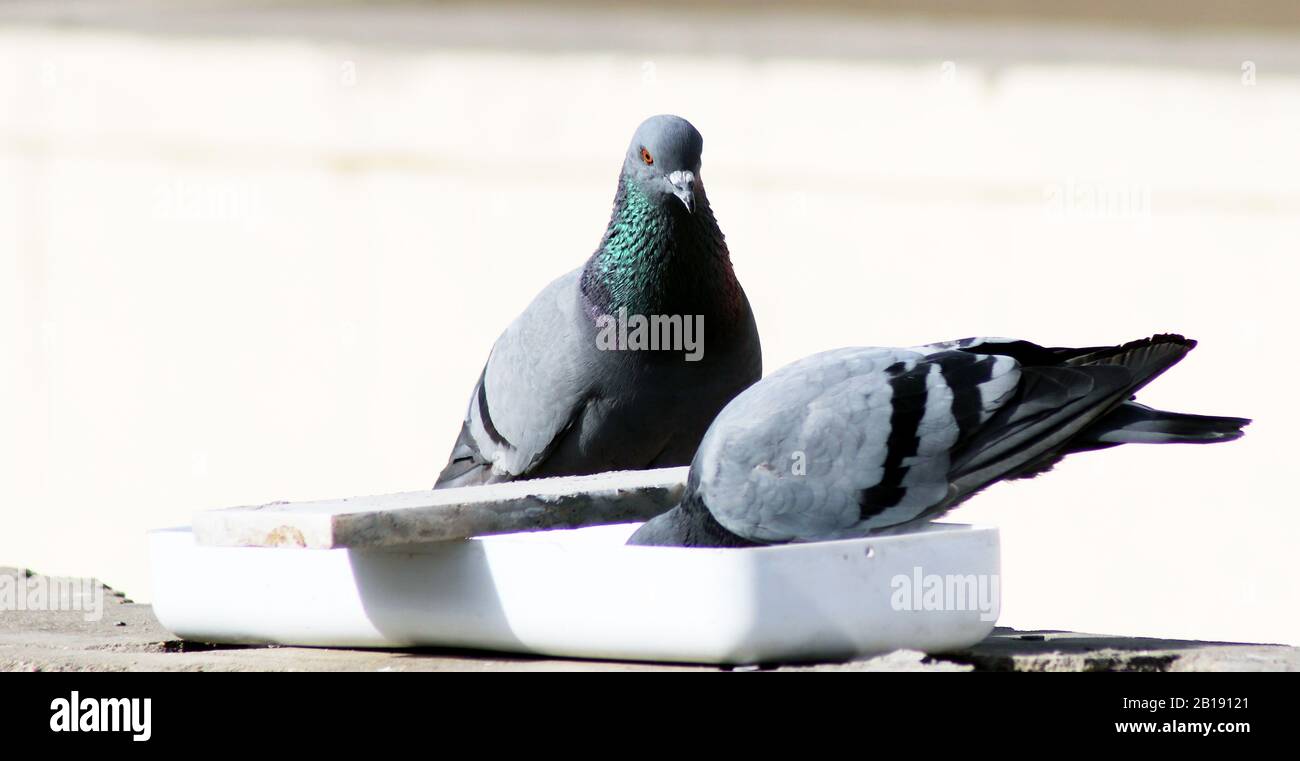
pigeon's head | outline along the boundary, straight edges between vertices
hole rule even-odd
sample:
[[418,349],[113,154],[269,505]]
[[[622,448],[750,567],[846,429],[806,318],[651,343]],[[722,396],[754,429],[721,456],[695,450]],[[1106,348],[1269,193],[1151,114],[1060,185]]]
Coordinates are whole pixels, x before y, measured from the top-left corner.
[[658,115],[645,120],[637,129],[629,146],[624,165],[624,175],[635,181],[653,197],[681,202],[690,213],[696,209],[696,187],[700,170],[703,140],[701,134],[686,120],[673,115]]

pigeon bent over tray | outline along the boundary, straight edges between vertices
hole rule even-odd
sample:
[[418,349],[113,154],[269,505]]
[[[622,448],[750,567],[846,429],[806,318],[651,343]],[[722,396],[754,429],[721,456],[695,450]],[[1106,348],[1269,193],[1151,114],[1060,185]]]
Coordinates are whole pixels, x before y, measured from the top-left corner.
[[1160,335],[1115,347],[1045,348],[1021,340],[974,338],[908,349],[844,348],[813,355],[785,367],[738,395],[714,421],[694,458],[681,504],[644,524],[629,540],[630,544],[727,547],[851,538],[896,530],[935,518],[996,481],[1037,475],[1069,454],[1128,443],[1215,443],[1239,438],[1248,419],[1162,412],[1134,402],[1131,395],[1191,351],[1196,342],[1176,335]]
[[761,377],[761,349],[752,311],[732,268],[728,250],[700,180],[702,137],[688,121],[674,116],[655,116],[640,124],[624,157],[611,218],[600,245],[582,267],[549,284],[497,340],[472,394],[463,426],[435,488],[483,484],[531,478],[686,465],[716,414],[737,394]]

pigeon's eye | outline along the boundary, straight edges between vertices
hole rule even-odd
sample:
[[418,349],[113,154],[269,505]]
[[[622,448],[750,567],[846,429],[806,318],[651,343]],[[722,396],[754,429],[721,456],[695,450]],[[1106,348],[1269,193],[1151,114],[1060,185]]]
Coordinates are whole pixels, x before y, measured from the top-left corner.
[[654,161],[653,157],[648,150],[644,147],[642,147],[640,153],[641,158],[643,162],[647,165],[653,165]]

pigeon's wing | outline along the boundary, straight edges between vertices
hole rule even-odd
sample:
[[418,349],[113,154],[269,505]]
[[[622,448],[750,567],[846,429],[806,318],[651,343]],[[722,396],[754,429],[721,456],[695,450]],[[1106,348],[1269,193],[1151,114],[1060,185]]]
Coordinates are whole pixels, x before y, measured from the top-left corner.
[[526,476],[545,460],[582,414],[590,399],[591,373],[587,370],[594,348],[580,304],[578,281],[580,269],[552,281],[498,339],[471,396],[463,426],[448,462],[436,484],[441,487],[492,483]]
[[1196,344],[1180,336],[1162,335],[1113,347],[1054,349],[1006,339],[970,339],[909,349],[843,349],[815,356],[789,366],[744,393],[720,415],[702,444],[693,468],[699,468],[698,492],[719,524],[740,537],[757,542],[806,541],[850,537],[931,519],[994,481],[1040,473],[1059,459],[1076,436],[1124,403],[1131,394],[1183,357]]
[[1020,364],[1011,357],[924,346],[921,350],[869,348],[842,349],[814,355],[784,368],[738,396],[715,421],[692,464],[699,477],[698,493],[717,521],[732,533],[756,542],[807,541],[848,537],[907,522],[949,498],[949,458],[960,441],[970,436],[1012,397],[1020,380]]

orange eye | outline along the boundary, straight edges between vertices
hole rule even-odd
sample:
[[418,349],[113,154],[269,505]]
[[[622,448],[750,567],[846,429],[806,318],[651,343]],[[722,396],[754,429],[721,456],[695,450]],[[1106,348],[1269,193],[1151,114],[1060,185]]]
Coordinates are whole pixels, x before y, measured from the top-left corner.
[[653,165],[654,161],[653,157],[650,153],[646,148],[642,147],[640,153],[641,158],[646,165]]

